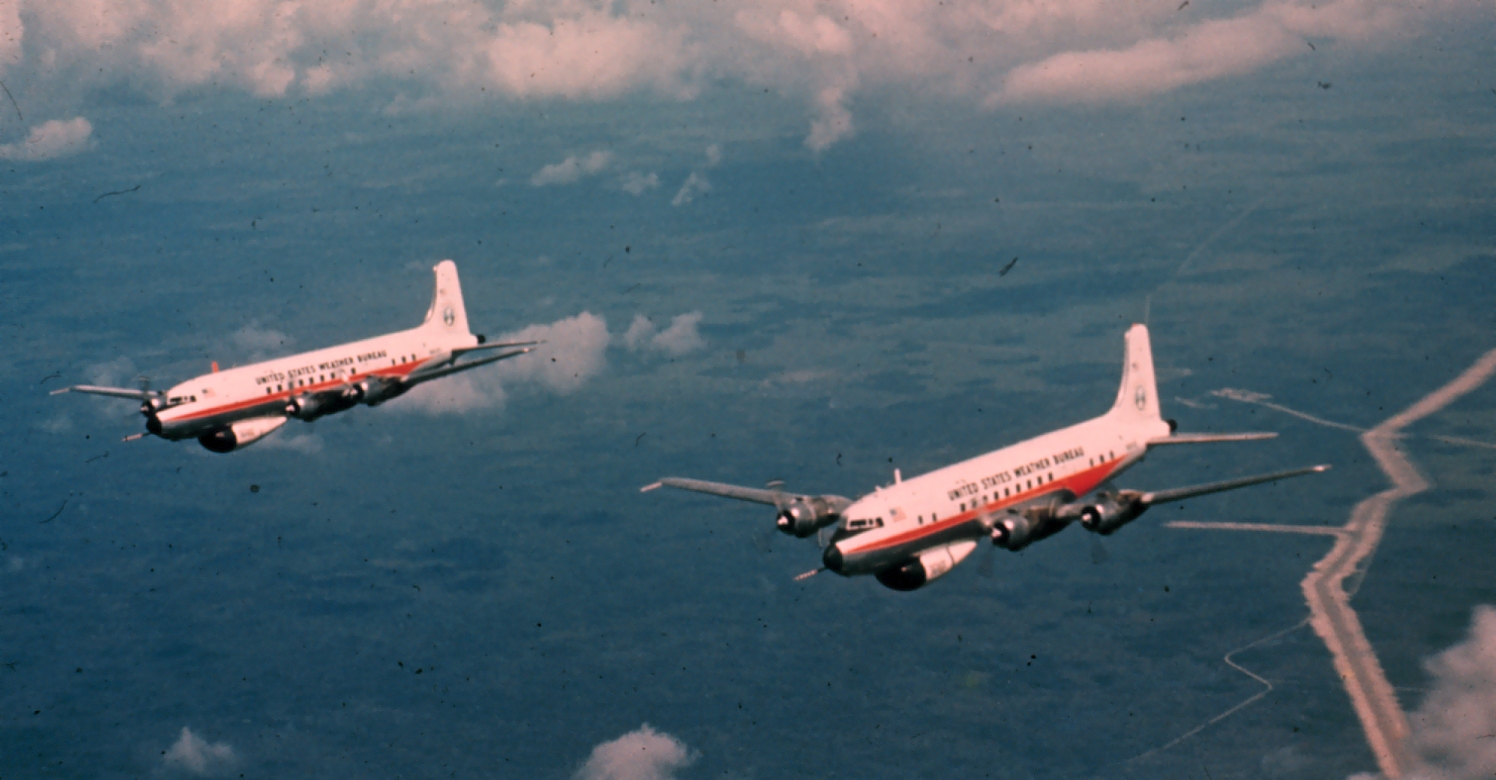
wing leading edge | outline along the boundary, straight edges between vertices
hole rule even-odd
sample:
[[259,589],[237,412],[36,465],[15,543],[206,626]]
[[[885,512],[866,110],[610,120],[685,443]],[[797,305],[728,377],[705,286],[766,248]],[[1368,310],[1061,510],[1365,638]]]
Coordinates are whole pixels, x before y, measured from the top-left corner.
[[147,401],[165,395],[160,391],[125,388],[120,388],[86,385],[74,385],[50,391],[49,395],[56,395],[71,392],[76,392]]
[[702,480],[673,477],[667,477],[641,488],[639,492],[649,492],[663,486],[703,493],[773,506],[777,506],[786,501],[786,494],[776,490],[752,488]]

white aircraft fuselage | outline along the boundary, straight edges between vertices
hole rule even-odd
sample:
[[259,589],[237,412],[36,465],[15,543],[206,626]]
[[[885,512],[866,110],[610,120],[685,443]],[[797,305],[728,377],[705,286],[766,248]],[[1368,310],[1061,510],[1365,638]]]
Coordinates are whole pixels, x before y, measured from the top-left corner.
[[[140,399],[148,433],[170,440],[197,438],[207,449],[227,453],[259,440],[293,418],[311,420],[361,404],[376,405],[404,393],[417,384],[530,351],[525,344],[484,344],[484,337],[470,333],[455,263],[446,259],[434,267],[435,289],[430,308],[421,326],[371,338],[220,371],[214,363],[214,371],[177,384],[165,392],[79,385],[54,392],[72,391]],[[464,362],[457,359],[473,351],[517,349]]]
[[[1160,417],[1147,329],[1136,325],[1126,335],[1124,375],[1114,406],[1104,415],[908,479],[899,478],[854,501],[842,513],[845,531],[862,531],[829,545],[823,557],[829,569],[847,575],[875,573],[927,551],[930,580],[953,567],[973,551],[977,541],[992,534],[992,518],[1022,507],[1032,512],[1036,504],[1062,506],[1088,493],[1142,459],[1150,443],[1170,436],[1172,425]],[[1033,533],[1053,529],[1033,528],[1022,544],[1041,538]]]
[[1158,492],[1098,491],[1107,481],[1142,460],[1151,446],[1270,438],[1273,434],[1174,434],[1174,423],[1161,417],[1148,332],[1142,324],[1126,331],[1122,381],[1112,408],[1103,415],[906,480],[896,470],[894,482],[854,500],[838,496],[785,494],[775,482],[764,490],[670,476],[643,488],[672,487],[776,506],[778,529],[803,538],[830,526],[834,530],[822,556],[824,568],[845,575],[873,574],[883,584],[899,591],[916,589],[948,572],[972,553],[982,538],[1013,551],[1058,532],[1076,520],[1093,533],[1110,534],[1156,504],[1324,470],[1323,465]]

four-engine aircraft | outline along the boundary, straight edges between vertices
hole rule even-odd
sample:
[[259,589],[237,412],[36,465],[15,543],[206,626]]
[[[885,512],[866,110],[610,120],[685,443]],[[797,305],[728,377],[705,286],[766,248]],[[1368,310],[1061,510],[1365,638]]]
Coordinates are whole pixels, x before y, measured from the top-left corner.
[[[294,418],[308,421],[362,404],[373,406],[402,394],[421,383],[527,353],[536,342],[487,343],[484,336],[470,333],[455,263],[446,259],[434,266],[435,292],[424,322],[418,327],[359,341],[221,371],[213,364],[213,371],[179,384],[166,391],[77,385],[51,393],[79,392],[140,400],[148,433],[173,441],[195,437],[209,451],[228,453],[260,440]],[[501,351],[464,361],[465,356],[492,350]],[[149,435],[139,432],[125,438],[128,442]]]
[[[1086,530],[1105,535],[1113,533],[1153,505],[1321,471],[1330,466],[1320,465],[1162,491],[1112,490],[1107,482],[1143,459],[1151,446],[1256,440],[1275,437],[1275,433],[1200,434],[1176,433],[1174,422],[1161,417],[1148,332],[1144,325],[1136,324],[1126,333],[1122,382],[1112,409],[1102,416],[909,479],[895,471],[893,482],[855,500],[835,495],[786,494],[777,482],[761,489],[670,476],[641,489],[647,491],[666,486],[775,506],[779,531],[803,538],[835,526],[823,554],[823,568],[846,576],[873,574],[880,583],[895,590],[914,590],[948,572],[973,552],[981,539],[1015,552],[1078,521]],[[802,579],[823,570],[818,568],[797,578]]]

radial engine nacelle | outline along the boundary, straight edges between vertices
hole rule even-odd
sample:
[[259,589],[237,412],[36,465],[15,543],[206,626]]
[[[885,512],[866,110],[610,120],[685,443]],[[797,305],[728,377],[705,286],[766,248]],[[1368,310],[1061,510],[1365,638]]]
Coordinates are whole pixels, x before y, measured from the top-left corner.
[[326,412],[325,405],[322,399],[315,395],[305,394],[289,399],[285,409],[287,415],[305,420],[310,420]]
[[396,380],[390,380],[371,375],[349,386],[344,392],[344,397],[349,399],[351,404],[360,402],[370,406],[374,406],[404,393],[409,388],[406,384]]
[[925,550],[915,558],[900,565],[878,571],[875,576],[880,583],[891,589],[899,591],[912,591],[944,575],[971,554],[978,544],[975,540],[965,540]]
[[845,499],[829,496],[804,496],[796,498],[781,508],[776,518],[776,527],[782,532],[802,538],[815,534],[819,529],[838,522],[841,518],[840,512],[849,504]]
[[198,437],[199,442],[208,450],[219,453],[227,453],[247,446],[270,434],[286,423],[288,418],[281,416],[244,419],[225,427],[207,432]]
[[1090,531],[1103,535],[1109,535],[1138,517],[1151,505],[1142,499],[1142,493],[1128,490],[1102,496],[1100,500],[1083,508],[1080,514],[1080,521],[1083,527]]
[[1021,550],[1035,540],[1039,523],[1027,516],[1013,512],[1008,512],[995,520],[990,535],[993,544],[1014,551]]

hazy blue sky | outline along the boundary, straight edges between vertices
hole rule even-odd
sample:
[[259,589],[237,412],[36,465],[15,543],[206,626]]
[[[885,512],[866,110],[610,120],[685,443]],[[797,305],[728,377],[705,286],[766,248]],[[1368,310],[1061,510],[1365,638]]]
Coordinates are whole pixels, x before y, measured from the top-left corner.
[[[1377,768],[1323,644],[1303,627],[1233,657],[1275,686],[1262,700],[1168,749],[1150,753],[1262,689],[1221,657],[1304,619],[1299,582],[1328,539],[1167,530],[1167,519],[1335,524],[1387,482],[1350,432],[1212,394],[1233,387],[1347,426],[1370,428],[1442,384],[1495,344],[1496,20],[1489,2],[1020,2],[530,3],[0,0],[0,393],[0,777],[995,777],[1345,777]],[[915,594],[891,593],[868,578],[790,580],[820,562],[814,545],[771,533],[772,512],[706,497],[636,491],[667,473],[851,495],[1104,411],[1116,391],[1123,329],[1148,317],[1166,412],[1189,431],[1278,429],[1274,442],[1158,452],[1121,483],[1147,489],[1325,461],[1332,473],[1157,510],[1104,541],[1074,529],[1016,555],[998,551],[991,578],[970,564]],[[1496,388],[1485,387],[1409,430],[1403,446],[1436,487],[1398,507],[1354,604],[1416,730],[1463,706],[1496,728],[1496,618],[1475,609],[1492,602],[1493,450],[1432,437],[1496,442]],[[174,383],[202,372],[415,325],[430,299],[431,265],[455,259],[475,330],[546,337],[545,350],[389,402],[302,424],[228,457],[155,439],[119,442],[143,427],[132,403],[46,393],[68,383]],[[1489,776],[1496,740],[1454,748],[1469,767],[1433,777]]]

